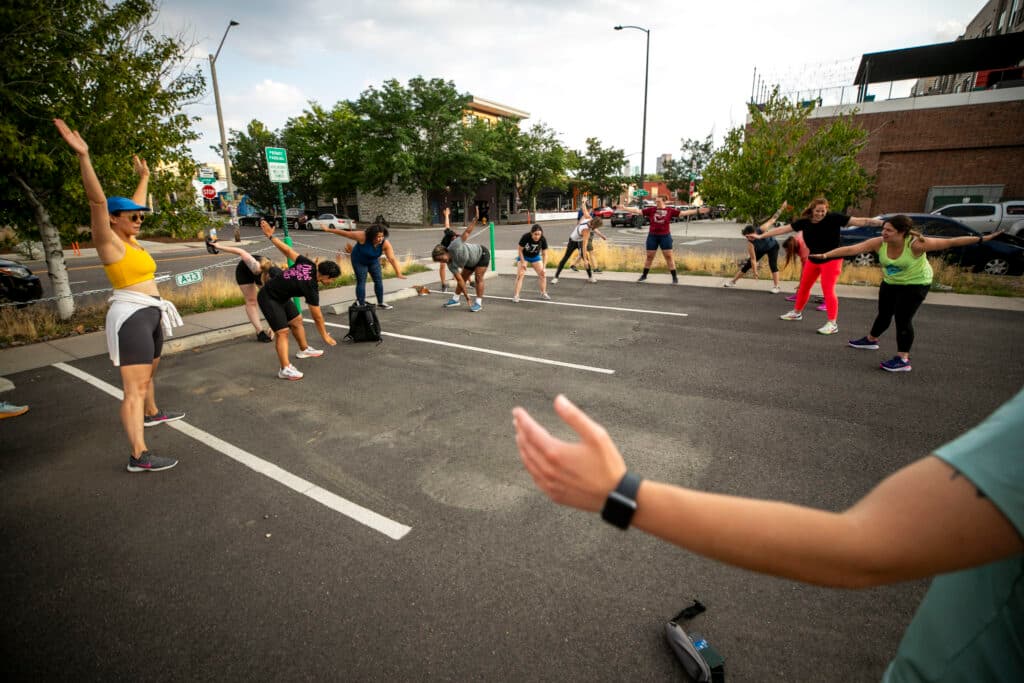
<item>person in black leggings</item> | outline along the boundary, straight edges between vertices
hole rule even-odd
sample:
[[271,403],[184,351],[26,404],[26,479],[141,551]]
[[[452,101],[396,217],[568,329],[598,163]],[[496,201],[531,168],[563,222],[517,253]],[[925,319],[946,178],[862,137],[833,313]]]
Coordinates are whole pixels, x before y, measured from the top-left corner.
[[[555,275],[550,283],[557,284],[560,274],[572,255],[577,249],[584,255],[584,247],[590,235],[592,229],[598,229],[602,224],[602,218],[591,216],[585,202],[582,205],[582,218],[570,235],[564,255],[557,267]],[[590,261],[585,259],[588,281],[592,283],[596,282],[596,278],[594,278]]]

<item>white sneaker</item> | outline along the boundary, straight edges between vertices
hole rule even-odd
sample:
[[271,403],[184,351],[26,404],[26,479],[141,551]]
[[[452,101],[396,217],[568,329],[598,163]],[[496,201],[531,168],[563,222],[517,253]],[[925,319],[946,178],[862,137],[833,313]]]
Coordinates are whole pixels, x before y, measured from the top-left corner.
[[817,330],[818,334],[829,335],[836,334],[839,330],[837,322],[833,321],[827,321],[822,327]]
[[278,373],[278,378],[288,380],[301,380],[304,376],[302,372],[298,371],[293,365],[289,365],[284,368],[280,369]]
[[597,281],[598,280],[594,277],[592,277],[588,279],[588,282],[592,283],[596,283]]
[[781,288],[777,286],[775,286],[770,289],[771,294],[777,294],[781,292]]
[[557,284],[559,280],[558,278],[552,278],[551,283],[552,284]]
[[309,346],[304,349],[297,352],[296,357],[301,359],[310,358],[316,358],[320,357],[324,354],[324,350],[318,350]]
[[792,310],[782,315],[781,314],[780,319],[790,321],[797,321],[802,320],[802,313],[796,310]]
[[724,287],[729,288],[736,287],[736,283],[732,281],[726,281],[723,285]]
[[550,300],[552,298],[546,292],[542,292],[540,295],[542,299],[546,300]]
[[517,296],[515,296],[511,298],[512,303],[518,303],[520,302],[520,298]]

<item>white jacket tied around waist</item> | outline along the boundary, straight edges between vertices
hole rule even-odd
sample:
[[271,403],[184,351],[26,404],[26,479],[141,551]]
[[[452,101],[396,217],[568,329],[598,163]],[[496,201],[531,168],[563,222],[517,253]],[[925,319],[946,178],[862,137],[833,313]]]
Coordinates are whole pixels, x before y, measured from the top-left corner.
[[161,321],[164,333],[168,337],[173,335],[173,327],[183,326],[183,321],[175,306],[171,301],[129,290],[120,289],[115,291],[109,300],[110,306],[106,319],[106,332],[109,354],[114,366],[120,366],[118,338],[119,331],[123,323],[139,310],[149,307],[158,307],[161,312]]

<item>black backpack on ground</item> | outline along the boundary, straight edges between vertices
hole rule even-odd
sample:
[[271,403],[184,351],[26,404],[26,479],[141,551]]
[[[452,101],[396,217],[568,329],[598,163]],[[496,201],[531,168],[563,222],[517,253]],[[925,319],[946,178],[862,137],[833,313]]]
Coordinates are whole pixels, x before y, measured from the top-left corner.
[[380,323],[376,311],[376,306],[370,303],[362,304],[355,302],[349,308],[349,332],[344,339],[352,343],[374,341],[379,343],[382,339]]

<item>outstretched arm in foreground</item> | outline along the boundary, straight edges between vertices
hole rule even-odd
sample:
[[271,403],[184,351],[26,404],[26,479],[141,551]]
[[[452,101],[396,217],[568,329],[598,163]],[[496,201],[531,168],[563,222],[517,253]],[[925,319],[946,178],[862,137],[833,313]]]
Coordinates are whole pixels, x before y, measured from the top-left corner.
[[[706,493],[648,480],[640,484],[633,526],[693,552],[747,569],[806,582],[837,587],[864,587],[924,577],[984,564],[1023,552],[1024,544],[1013,526],[987,498],[979,496],[974,485],[937,457],[925,457],[890,476],[847,511],[833,513],[785,503]],[[626,471],[626,464],[607,431],[562,395],[555,398],[555,411],[582,439],[576,444],[556,439],[519,407],[513,410],[516,439],[522,461],[540,489],[558,503],[597,513]]]
[[266,220],[261,220],[260,227],[263,234],[269,238],[271,242],[289,261],[293,262],[298,258],[299,254],[295,250],[280,239],[274,236],[274,229]]

